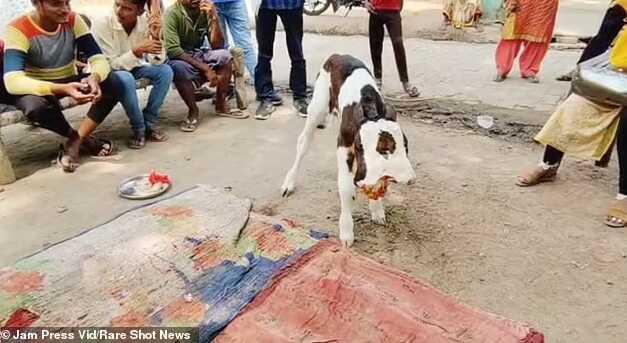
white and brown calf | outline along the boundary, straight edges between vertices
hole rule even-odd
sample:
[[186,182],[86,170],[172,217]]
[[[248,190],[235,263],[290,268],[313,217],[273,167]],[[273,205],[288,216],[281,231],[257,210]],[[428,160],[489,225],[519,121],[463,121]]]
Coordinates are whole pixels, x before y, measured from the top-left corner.
[[368,196],[371,215],[373,222],[384,225],[386,221],[382,198],[390,182],[409,184],[415,179],[415,174],[407,155],[407,140],[396,120],[396,112],[390,107],[384,104],[383,99],[369,70],[360,60],[348,55],[331,55],[324,64],[316,80],[313,97],[308,109],[308,117],[304,129],[298,139],[295,162],[285,178],[281,191],[283,196],[289,196],[294,190],[296,178],[303,158],[310,144],[316,127],[324,126],[330,113],[339,114],[340,124],[337,151],[338,185],[341,207],[339,226],[340,239],[345,247],[351,246],[354,240],[352,211],[355,198],[355,187],[362,189]]

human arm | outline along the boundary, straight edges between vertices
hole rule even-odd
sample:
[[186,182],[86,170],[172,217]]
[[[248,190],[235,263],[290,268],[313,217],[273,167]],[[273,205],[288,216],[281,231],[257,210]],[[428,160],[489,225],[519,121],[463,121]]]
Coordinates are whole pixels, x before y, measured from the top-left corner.
[[219,49],[224,48],[225,44],[224,34],[223,33],[219,21],[216,8],[211,0],[204,0],[201,2],[200,9],[207,15],[208,21],[208,26],[211,33],[210,42],[212,49]]
[[94,37],[90,32],[88,27],[80,16],[76,15],[74,18],[74,24],[73,29],[74,31],[76,48],[78,52],[83,54],[87,59],[91,68],[91,73],[97,75],[100,82],[106,79],[111,69],[107,59],[98,45]]

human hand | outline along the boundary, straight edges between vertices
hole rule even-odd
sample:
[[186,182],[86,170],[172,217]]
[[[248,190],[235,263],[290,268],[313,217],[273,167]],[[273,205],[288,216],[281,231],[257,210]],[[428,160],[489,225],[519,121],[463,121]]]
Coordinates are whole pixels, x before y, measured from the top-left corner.
[[52,94],[62,97],[67,96],[71,97],[76,100],[78,104],[83,104],[92,101],[94,97],[91,93],[88,85],[83,83],[77,82],[70,82],[72,83],[58,84],[53,84],[52,89]]
[[214,13],[216,9],[214,3],[210,0],[202,0],[200,4],[200,10],[205,12],[209,14],[213,14]]
[[368,12],[372,14],[376,14],[377,13],[375,8],[371,1],[370,0],[366,0],[364,4],[364,5]]
[[93,97],[92,102],[96,103],[100,101],[102,97],[102,91],[100,85],[100,77],[95,74],[91,74],[90,76],[82,80],[81,82],[88,85],[90,93]]
[[517,12],[519,8],[519,4],[518,0],[508,0],[506,4],[507,13],[513,13]]
[[143,41],[133,48],[133,54],[139,58],[143,56],[143,54],[160,54],[163,48],[161,41],[157,40],[148,39]]
[[213,70],[209,68],[208,70],[204,72],[204,74],[210,86],[214,87],[217,85],[218,77],[217,73]]

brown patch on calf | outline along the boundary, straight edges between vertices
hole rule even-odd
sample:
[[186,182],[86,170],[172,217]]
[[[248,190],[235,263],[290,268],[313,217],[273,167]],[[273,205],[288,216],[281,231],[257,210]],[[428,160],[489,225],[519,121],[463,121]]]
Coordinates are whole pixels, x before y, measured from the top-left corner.
[[368,71],[368,68],[359,60],[349,55],[332,54],[327,60],[323,66],[323,69],[329,73],[331,82],[330,95],[329,114],[339,110],[338,98],[340,90],[346,79],[351,75],[354,70],[362,68]]
[[353,172],[353,169],[355,160],[355,156],[354,149],[349,149],[347,159],[347,163],[349,171]]
[[340,130],[338,138],[338,147],[343,147],[350,148],[353,144],[356,136],[359,131],[361,124],[363,120],[363,113],[359,104],[352,104],[342,109],[342,113],[340,126]]
[[389,155],[394,153],[396,149],[396,143],[393,136],[389,132],[385,131],[380,131],[379,137],[376,149],[378,153],[386,157]]

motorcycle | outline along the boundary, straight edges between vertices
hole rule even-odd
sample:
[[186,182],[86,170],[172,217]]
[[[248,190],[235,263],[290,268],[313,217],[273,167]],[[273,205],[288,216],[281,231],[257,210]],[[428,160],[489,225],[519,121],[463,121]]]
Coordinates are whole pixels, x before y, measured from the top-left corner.
[[345,16],[351,11],[353,7],[365,7],[365,0],[304,0],[304,13],[311,16],[317,16],[321,14],[327,10],[332,5],[334,13],[337,12],[340,7],[347,7],[348,9]]

